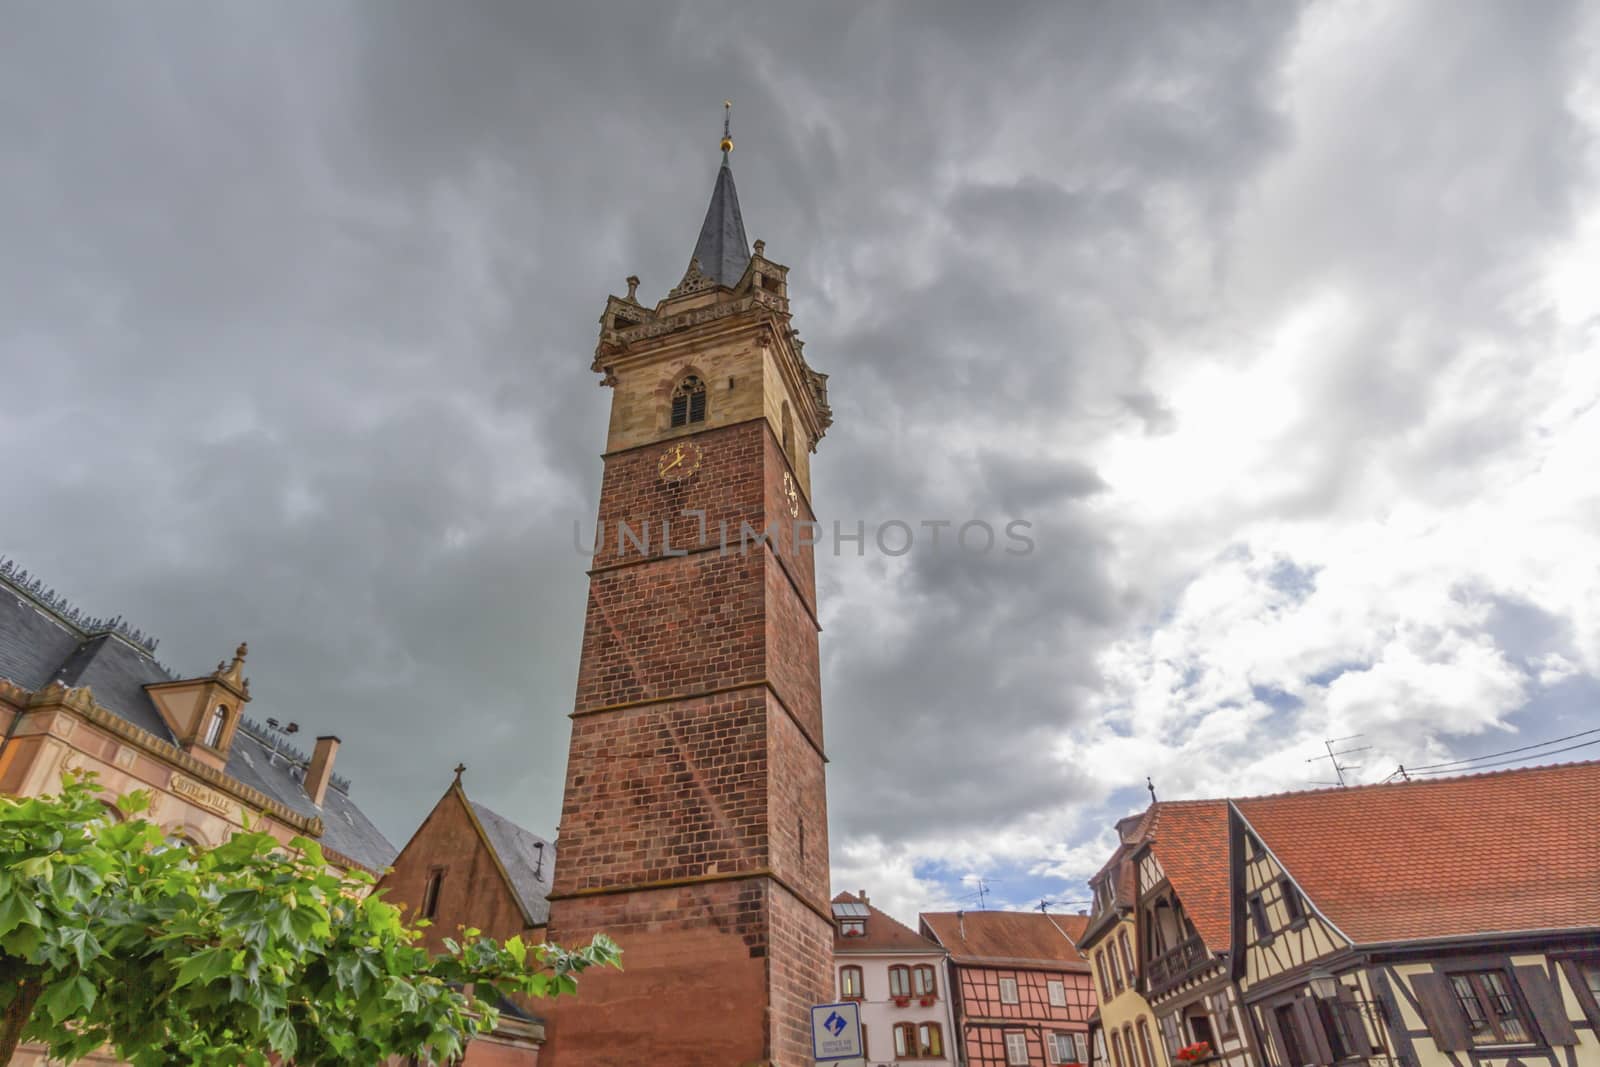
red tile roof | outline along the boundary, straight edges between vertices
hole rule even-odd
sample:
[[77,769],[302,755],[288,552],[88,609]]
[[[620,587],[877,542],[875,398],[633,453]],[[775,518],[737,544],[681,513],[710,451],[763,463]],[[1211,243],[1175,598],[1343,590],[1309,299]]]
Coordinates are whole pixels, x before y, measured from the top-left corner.
[[995,963],[1002,962],[1046,964],[1061,970],[1088,970],[1088,963],[1073,943],[1082,933],[1089,920],[1084,915],[1048,915],[1030,912],[967,911],[921,914],[922,924],[958,963]]
[[[1600,928],[1600,760],[1438,779],[1240,799],[1237,808],[1322,913],[1358,944],[1510,931]],[[1225,871],[1226,843],[1214,865]],[[1190,895],[1180,888],[1187,909]]]
[[870,904],[865,897],[848,893],[840,893],[833,898],[832,903],[853,903],[864,904],[870,913],[865,924],[866,934],[861,936],[842,937],[837,922],[834,927],[834,953],[869,952],[940,953],[939,946]]
[[1155,816],[1149,830],[1154,842],[1152,849],[1181,901],[1183,909],[1207,946],[1214,953],[1228,952],[1231,947],[1231,921],[1227,800],[1201,800],[1197,801],[1166,801],[1155,804]]

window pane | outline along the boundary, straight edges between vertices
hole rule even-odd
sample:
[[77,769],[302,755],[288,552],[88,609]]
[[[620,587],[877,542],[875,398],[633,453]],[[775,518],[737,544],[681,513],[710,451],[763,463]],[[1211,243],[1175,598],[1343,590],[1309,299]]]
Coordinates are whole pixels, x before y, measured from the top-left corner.
[[1007,1065],[1020,1065],[1024,1067],[1028,1064],[1028,1053],[1026,1035],[1019,1033],[1007,1033],[1005,1038],[1007,1051]]
[[890,966],[890,997],[910,997],[910,971],[900,966]]
[[1459,1005],[1467,1020],[1469,1033],[1474,1041],[1481,1041],[1490,1030],[1485,1013],[1469,976],[1465,975],[1453,975],[1451,979],[1451,985]]
[[894,1029],[894,1036],[895,1054],[902,1057],[912,1055],[909,1038],[909,1027],[904,1024],[897,1024]]
[[1015,978],[1000,978],[999,983],[999,989],[1001,1004],[1019,1004],[1017,984]]
[[1066,1006],[1064,982],[1056,980],[1050,980],[1047,984],[1050,1003],[1054,1006],[1062,1007]]
[[1500,972],[1485,972],[1481,976],[1488,995],[1486,999],[1494,1012],[1502,1040],[1508,1042],[1524,1042],[1530,1040],[1529,1034],[1519,1017],[1516,1005],[1507,987],[1505,978]]
[[1581,967],[1581,972],[1592,996],[1600,1001],[1600,964],[1583,963]]

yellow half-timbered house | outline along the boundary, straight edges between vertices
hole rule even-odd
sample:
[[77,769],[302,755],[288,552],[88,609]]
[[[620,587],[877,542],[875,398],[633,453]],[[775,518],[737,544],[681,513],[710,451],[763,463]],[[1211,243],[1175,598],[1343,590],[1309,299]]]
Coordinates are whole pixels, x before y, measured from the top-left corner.
[[1272,1067],[1361,1062],[1409,1067],[1600,1067],[1600,761],[1390,784],[1241,799],[1230,804],[1236,980]]
[[[1600,761],[1389,784],[1214,801],[1161,802],[1118,827],[1137,826],[1137,843],[1118,845],[1135,867],[1136,991],[1157,1021],[1160,1051],[1172,1058],[1203,1041],[1226,1067],[1600,1067]],[[1112,1067],[1143,1067],[1143,1050],[1115,1044],[1124,1024],[1116,994],[1100,1009]],[[1088,959],[1113,958],[1104,946],[1115,925],[1089,926]],[[1109,864],[1092,884],[1102,894]]]

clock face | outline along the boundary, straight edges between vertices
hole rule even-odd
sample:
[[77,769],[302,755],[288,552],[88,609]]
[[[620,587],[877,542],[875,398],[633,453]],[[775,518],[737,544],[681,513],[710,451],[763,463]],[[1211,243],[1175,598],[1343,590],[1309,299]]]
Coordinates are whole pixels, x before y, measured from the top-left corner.
[[663,481],[673,482],[684,480],[691,476],[699,469],[703,456],[701,448],[692,441],[682,441],[669,446],[662,452],[658,462],[658,474]]
[[786,471],[783,476],[783,491],[788,503],[788,511],[792,518],[798,516],[799,510],[799,503],[798,494],[794,479],[791,473]]

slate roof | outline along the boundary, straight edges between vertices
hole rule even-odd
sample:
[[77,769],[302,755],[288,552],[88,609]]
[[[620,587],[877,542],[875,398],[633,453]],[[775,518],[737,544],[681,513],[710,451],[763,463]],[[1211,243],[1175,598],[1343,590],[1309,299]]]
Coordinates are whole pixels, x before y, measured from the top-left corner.
[[834,950],[836,954],[897,952],[908,953],[942,953],[941,947],[930,939],[923,936],[874,906],[865,897],[844,892],[833,897],[832,903],[853,903],[863,905],[867,910],[864,936],[843,937],[838,923],[834,923]]
[[1176,891],[1185,912],[1209,950],[1220,954],[1231,950],[1231,925],[1228,823],[1228,800],[1198,800],[1194,801],[1164,801],[1153,805],[1155,812],[1147,831],[1153,839],[1153,852]]
[[1600,760],[1435,779],[1239,799],[1235,803],[1240,813],[1323,914],[1358,944],[1523,931],[1600,930]]
[[1045,965],[1053,969],[1088,971],[1088,964],[1073,942],[1081,936],[1088,920],[1086,916],[997,911],[923,913],[920,918],[924,927],[957,963]]
[[512,889],[531,925],[543,925],[548,921],[549,907],[547,898],[552,886],[556,855],[553,844],[475,801],[469,801],[473,812],[484,832],[489,844],[507,873]]
[[751,258],[731,169],[726,152],[715,182],[712,196],[693,253],[702,274],[721,285],[732,288],[740,280]]
[[[172,745],[177,742],[143,686],[176,680],[180,677],[153,658],[154,641],[116,621],[82,618],[52,594],[42,594],[37,584],[18,584],[9,567],[0,571],[0,676],[34,692],[56,680],[72,688],[90,686],[96,703],[133,725]],[[224,772],[303,815],[323,818],[324,845],[376,871],[388,866],[397,850],[348,796],[348,781],[335,775],[320,810],[313,804],[301,784],[308,759],[304,753],[282,746],[274,757],[269,733],[246,718],[236,734]]]

